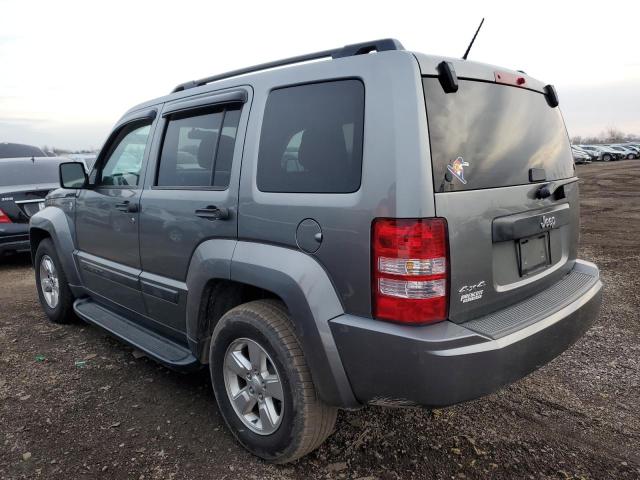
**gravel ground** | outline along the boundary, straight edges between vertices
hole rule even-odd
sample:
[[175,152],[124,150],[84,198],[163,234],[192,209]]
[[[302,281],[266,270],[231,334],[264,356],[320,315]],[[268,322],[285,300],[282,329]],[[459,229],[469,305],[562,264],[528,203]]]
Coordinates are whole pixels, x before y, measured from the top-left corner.
[[96,328],[80,323],[62,327],[47,322],[37,302],[32,271],[27,257],[2,259],[0,266],[0,479],[11,478],[256,479],[331,478],[389,479],[404,478],[508,478],[611,479],[640,478],[640,425],[638,407],[640,396],[640,301],[638,275],[640,268],[640,160],[578,166],[578,174],[582,179],[582,220],[581,257],[599,264],[605,285],[603,307],[599,321],[579,342],[553,362],[519,382],[486,398],[441,410],[366,408],[356,412],[340,412],[336,431],[320,449],[294,464],[282,467],[266,464],[243,451],[227,431],[217,409],[206,373],[186,375],[174,373],[142,357]]

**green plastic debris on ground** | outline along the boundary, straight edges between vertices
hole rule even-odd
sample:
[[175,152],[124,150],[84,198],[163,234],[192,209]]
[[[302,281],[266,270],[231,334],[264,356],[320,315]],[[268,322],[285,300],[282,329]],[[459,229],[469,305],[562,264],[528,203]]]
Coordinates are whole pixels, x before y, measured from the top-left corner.
[[79,360],[75,362],[75,366],[78,368],[84,368],[86,366],[87,362],[83,360]]
[[35,356],[35,360],[38,362],[44,362],[46,359],[47,358],[43,355],[40,354]]

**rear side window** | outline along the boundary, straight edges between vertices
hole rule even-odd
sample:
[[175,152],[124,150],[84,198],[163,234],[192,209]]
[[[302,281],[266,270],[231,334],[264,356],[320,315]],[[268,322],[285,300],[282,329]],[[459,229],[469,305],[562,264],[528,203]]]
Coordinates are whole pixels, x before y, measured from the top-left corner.
[[567,132],[559,109],[549,107],[543,94],[521,88],[478,81],[460,80],[458,92],[448,94],[444,92],[437,78],[423,78],[432,158],[434,187],[436,192],[492,188],[525,184],[529,184],[529,169],[534,168],[544,169],[547,181],[573,177],[573,161]]
[[230,107],[195,111],[173,115],[169,119],[165,132],[162,147],[156,185],[166,187],[213,187],[223,189],[228,188],[236,136],[240,115],[240,107]]
[[270,93],[266,105],[259,147],[257,181],[259,190],[267,192],[311,193],[349,193],[358,190],[361,182],[364,109],[364,86],[359,80],[343,80],[276,89]]

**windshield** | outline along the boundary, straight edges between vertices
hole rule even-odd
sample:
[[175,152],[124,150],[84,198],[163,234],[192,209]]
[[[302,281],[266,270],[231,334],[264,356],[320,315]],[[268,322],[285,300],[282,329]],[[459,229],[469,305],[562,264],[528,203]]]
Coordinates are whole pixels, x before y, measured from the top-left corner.
[[59,182],[59,166],[60,160],[50,159],[37,160],[33,163],[30,158],[21,160],[0,160],[0,187],[41,184],[55,184]]
[[435,192],[502,187],[529,183],[529,172],[531,168],[544,169],[547,180],[573,177],[573,160],[568,137],[559,108],[550,108],[543,95],[526,89],[478,81],[460,80],[458,92],[445,94],[437,78],[429,77],[423,79],[427,109]]

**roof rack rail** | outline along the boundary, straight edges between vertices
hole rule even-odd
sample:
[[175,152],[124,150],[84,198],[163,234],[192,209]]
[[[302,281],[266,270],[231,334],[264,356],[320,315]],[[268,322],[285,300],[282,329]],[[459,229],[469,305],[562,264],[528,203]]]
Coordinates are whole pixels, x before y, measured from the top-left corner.
[[348,45],[341,48],[327,50],[288,58],[276,61],[269,62],[224,73],[196,80],[189,81],[176,86],[171,93],[173,93],[205,85],[212,82],[223,79],[263,70],[329,57],[334,59],[370,53],[374,51],[379,52],[393,50],[404,50],[403,46],[397,39],[387,38],[372,41]]

